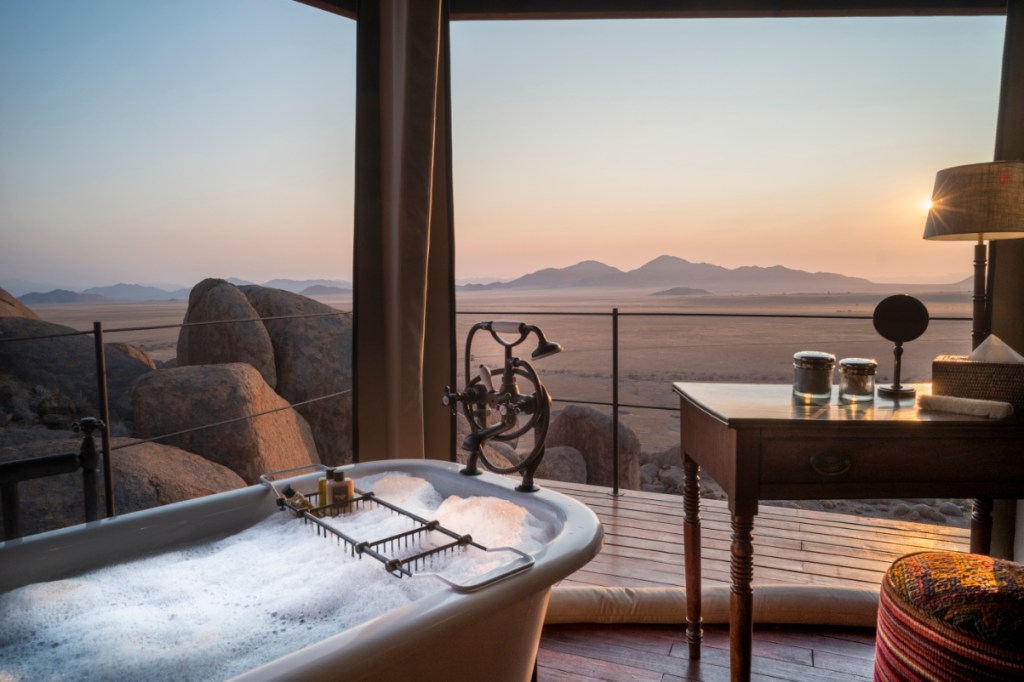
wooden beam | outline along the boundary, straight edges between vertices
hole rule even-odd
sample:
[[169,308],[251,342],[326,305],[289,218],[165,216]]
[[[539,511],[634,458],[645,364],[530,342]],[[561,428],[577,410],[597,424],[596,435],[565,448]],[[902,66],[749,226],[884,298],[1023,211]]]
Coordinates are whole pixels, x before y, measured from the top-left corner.
[[358,0],[294,0],[297,2],[354,20],[357,16]]
[[860,17],[1001,15],[1006,13],[1006,0],[452,0],[451,19],[456,20],[624,19],[685,18]]
[[[1006,24],[1000,96],[998,108],[994,160],[1013,160],[1024,159],[1024,0],[1010,0]],[[1024,306],[1024,239],[992,240],[990,247],[988,282],[988,328],[1014,349],[1024,349],[1024,320],[1020,314]],[[994,556],[1006,558],[1019,558],[1024,552],[1024,547],[1015,546],[1015,538],[1024,538],[1018,526],[1024,526],[1024,515],[1017,513],[1018,503],[1012,500],[995,500],[992,516],[992,540],[989,553]]]
[[[1007,0],[451,0],[451,20],[614,19],[686,18],[862,17],[1006,15]],[[295,0],[302,3],[351,19],[356,19],[359,0]]]

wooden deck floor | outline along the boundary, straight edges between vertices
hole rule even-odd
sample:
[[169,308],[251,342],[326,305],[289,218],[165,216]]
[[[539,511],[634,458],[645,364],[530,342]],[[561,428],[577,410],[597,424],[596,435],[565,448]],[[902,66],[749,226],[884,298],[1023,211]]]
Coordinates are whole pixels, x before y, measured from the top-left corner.
[[[904,554],[925,549],[967,550],[969,535],[965,529],[784,508],[762,505],[754,523],[754,584],[864,585],[877,587],[891,562]],[[561,625],[545,627],[538,660],[540,682],[595,680],[728,680],[728,626],[705,626],[705,643],[701,661],[689,661],[682,626],[619,625]],[[560,584],[568,585],[651,587],[683,587],[682,503],[678,496],[632,491],[613,499],[606,488],[550,481],[541,484],[578,499],[595,511],[605,527],[605,548],[594,560]],[[874,631],[869,628],[795,626],[756,626],[754,635],[754,679],[835,682],[872,679]],[[729,585],[729,515],[724,501],[702,500],[703,586]]]

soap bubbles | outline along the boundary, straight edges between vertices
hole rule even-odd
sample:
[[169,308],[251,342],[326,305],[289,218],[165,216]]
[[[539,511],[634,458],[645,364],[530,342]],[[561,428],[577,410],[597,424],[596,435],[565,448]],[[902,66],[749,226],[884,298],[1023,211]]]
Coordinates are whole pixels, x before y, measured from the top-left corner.
[[[231,677],[438,591],[449,589],[445,583],[429,578],[397,579],[375,560],[353,558],[346,546],[322,535],[290,513],[275,513],[248,529],[227,538],[114,565],[64,580],[33,584],[0,595],[0,682],[36,680],[141,679],[152,681],[219,680]],[[476,542],[489,546],[514,546],[531,553],[543,543],[548,531],[521,507],[505,500],[479,497],[443,499],[426,480],[402,474],[384,474],[357,480],[356,487],[459,532],[471,534]],[[323,519],[356,539],[409,530],[409,518],[366,504],[361,512]],[[515,558],[511,553],[486,554],[476,549],[442,556],[427,569],[460,583]]]

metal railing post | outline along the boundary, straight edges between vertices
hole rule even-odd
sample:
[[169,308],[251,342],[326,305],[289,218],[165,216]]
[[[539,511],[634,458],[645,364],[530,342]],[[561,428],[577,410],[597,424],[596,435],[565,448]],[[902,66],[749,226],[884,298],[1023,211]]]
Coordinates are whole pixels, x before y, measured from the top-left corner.
[[83,492],[86,522],[97,520],[97,510],[98,504],[96,471],[98,463],[98,456],[92,432],[97,428],[102,428],[105,424],[93,418],[83,418],[76,426],[80,428],[83,433],[83,438],[80,448],[79,461],[83,474]]
[[613,470],[613,487],[612,496],[621,496],[619,485],[619,371],[618,363],[619,357],[619,308],[612,308],[612,448]]
[[102,321],[94,321],[93,325],[95,348],[98,395],[100,413],[101,443],[103,462],[104,481],[106,504],[106,514],[108,518],[115,516],[115,505],[113,485],[110,439],[110,426],[108,390]]

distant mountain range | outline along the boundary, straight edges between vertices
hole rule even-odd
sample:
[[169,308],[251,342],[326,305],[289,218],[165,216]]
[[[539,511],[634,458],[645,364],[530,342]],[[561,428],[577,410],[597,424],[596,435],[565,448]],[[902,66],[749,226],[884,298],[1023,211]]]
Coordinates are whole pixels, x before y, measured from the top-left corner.
[[[779,293],[864,292],[892,289],[893,284],[872,282],[866,279],[825,272],[809,272],[778,266],[768,267],[744,266],[733,269],[706,263],[694,263],[678,257],[663,255],[634,270],[624,271],[597,261],[588,260],[563,268],[545,268],[510,281],[485,284],[468,284],[457,287],[464,291],[523,290],[575,288],[618,289],[652,289],[663,295],[672,295],[666,290],[679,289],[702,290],[706,293]],[[959,290],[971,286],[969,278],[962,281],[941,285],[903,284],[898,286],[907,291]],[[690,291],[684,293],[695,294],[700,291]]]
[[84,295],[97,295],[109,300],[140,301],[153,301],[183,299],[188,297],[191,288],[184,287],[169,291],[158,287],[133,284],[118,283],[114,285],[90,288],[80,292]]
[[59,304],[78,303],[102,303],[109,300],[102,296],[94,294],[86,294],[63,289],[55,289],[45,293],[35,292],[31,292],[18,297],[21,302],[28,305],[51,303]]
[[[870,292],[891,291],[895,287],[906,293],[937,291],[970,291],[972,284],[971,278],[945,284],[876,283],[866,279],[825,272],[810,272],[778,266],[744,266],[732,269],[708,263],[694,263],[678,257],[663,255],[636,269],[625,271],[594,260],[583,261],[563,268],[545,268],[511,280],[456,285],[463,292],[488,291],[544,290],[579,288],[618,290],[647,290],[658,295],[696,295],[712,293],[760,293],[765,294],[843,292]],[[161,287],[124,283],[75,291],[67,287],[55,286],[47,289],[22,280],[0,280],[0,286],[27,304],[52,303],[97,303],[101,302],[187,300],[191,288],[166,289]],[[351,293],[351,282],[339,280],[309,280],[273,279],[261,285],[310,296],[342,295]],[[254,282],[228,277],[229,283],[247,285]]]
[[[49,288],[22,280],[0,280],[0,286],[26,304],[92,304],[108,302],[149,302],[187,299],[192,288],[187,287],[167,289],[161,287],[122,283],[77,291],[61,287]],[[343,280],[307,280],[273,279],[261,285],[310,296],[342,295],[351,292],[351,283]],[[248,285],[254,282],[228,277],[229,282],[238,285]]]

